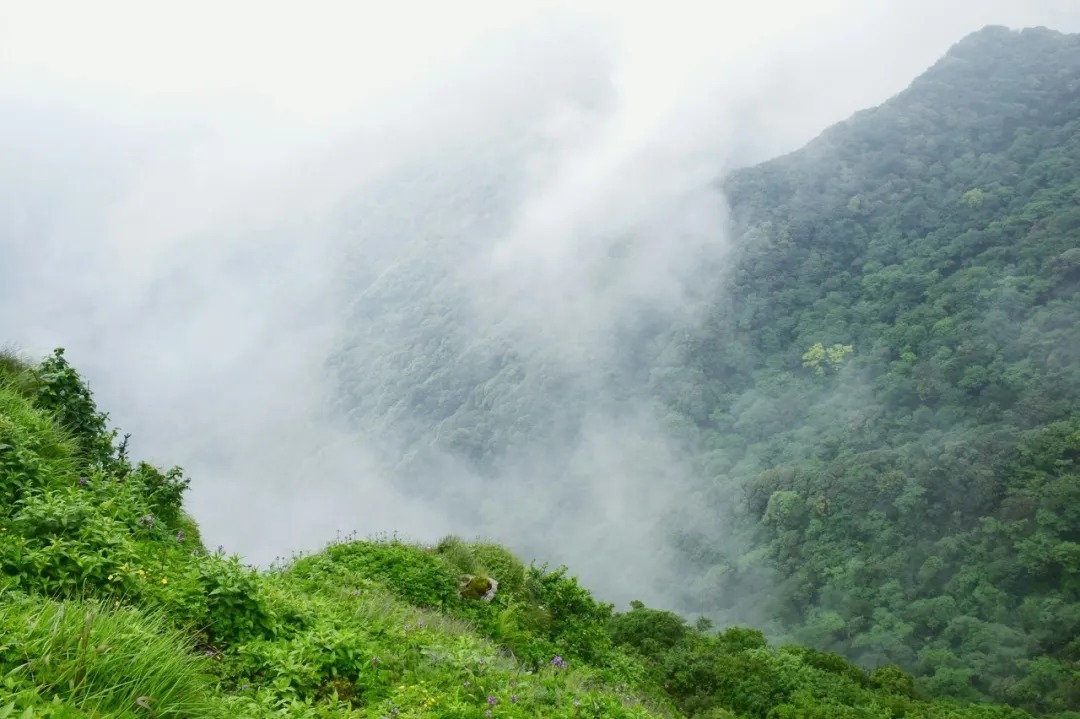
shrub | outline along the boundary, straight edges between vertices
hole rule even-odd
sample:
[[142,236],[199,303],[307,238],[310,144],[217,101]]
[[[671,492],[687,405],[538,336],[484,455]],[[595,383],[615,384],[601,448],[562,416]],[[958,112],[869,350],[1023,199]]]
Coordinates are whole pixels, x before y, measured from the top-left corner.
[[[175,467],[164,473],[147,463],[139,463],[136,469],[127,477],[127,481],[140,483],[151,514],[160,521],[172,526],[179,520],[182,512],[182,500],[184,492],[189,488],[190,481],[184,477],[182,469]],[[193,522],[187,521],[189,532],[194,529]]]
[[489,543],[477,543],[470,545],[471,553],[476,559],[482,572],[498,581],[499,585],[499,592],[515,595],[521,595],[525,585],[526,570],[523,564],[512,552],[501,546]]
[[562,649],[564,654],[589,662],[603,663],[603,659],[611,651],[611,640],[607,633],[606,626],[612,615],[613,605],[597,602],[590,592],[580,585],[576,577],[568,576],[566,566],[549,572],[545,565],[541,567],[530,567],[528,575],[539,608],[549,616],[551,622],[547,637]]
[[265,592],[265,585],[255,570],[242,566],[238,557],[227,558],[216,555],[205,555],[198,559],[198,580],[206,601],[206,620],[204,628],[210,642],[231,645],[258,638],[271,639],[277,634],[280,626],[276,615],[271,608]]
[[98,411],[89,388],[76,371],[67,361],[62,348],[58,348],[33,371],[36,388],[36,406],[52,414],[60,425],[70,432],[79,443],[81,456],[93,463],[108,464],[114,459],[113,442],[116,436],[116,431],[109,431],[107,425],[108,415]]
[[130,527],[121,520],[107,514],[91,495],[70,488],[36,493],[20,501],[16,512],[7,525],[8,531],[0,533],[0,570],[9,577],[9,582],[26,590],[48,594],[59,593],[69,596],[87,590],[101,590],[118,585],[113,580],[123,564],[136,562],[138,558]]
[[37,410],[28,399],[9,388],[0,386],[0,517],[13,514],[17,504],[34,490],[74,481],[78,464],[75,459],[77,448],[73,440],[57,427],[48,415]]
[[649,609],[639,602],[633,602],[631,612],[617,614],[608,622],[608,630],[615,644],[629,646],[646,655],[658,656],[669,650],[685,638],[688,631],[684,620],[673,612]]
[[395,595],[416,606],[441,607],[457,602],[458,580],[454,574],[439,558],[420,547],[395,540],[372,542],[361,541],[339,544],[329,547],[325,553],[327,559],[349,570],[359,577],[378,581],[386,585]]
[[436,552],[453,572],[459,575],[474,574],[481,570],[481,563],[477,556],[469,545],[459,538],[451,535],[443,538],[436,546]]

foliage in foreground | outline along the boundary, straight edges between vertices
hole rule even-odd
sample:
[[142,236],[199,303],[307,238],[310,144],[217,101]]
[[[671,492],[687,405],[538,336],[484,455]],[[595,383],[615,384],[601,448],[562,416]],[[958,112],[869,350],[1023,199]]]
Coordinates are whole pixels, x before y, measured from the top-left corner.
[[[124,447],[116,447],[83,382],[59,352],[35,369],[5,356],[0,363],[0,490],[5,496],[0,518],[0,717],[441,717],[467,719],[530,717],[763,717],[1025,717],[1019,710],[928,702],[917,695],[911,678],[891,666],[868,674],[839,657],[793,646],[769,648],[760,632],[736,627],[717,634],[704,621],[692,628],[676,615],[636,605],[626,614],[598,601],[562,568],[527,567],[499,546],[448,538],[430,548],[391,538],[337,541],[324,551],[263,572],[241,565],[240,558],[206,550],[180,502],[186,483],[179,469],[164,472],[144,464],[132,465]],[[42,391],[59,377],[67,384],[63,393]]]

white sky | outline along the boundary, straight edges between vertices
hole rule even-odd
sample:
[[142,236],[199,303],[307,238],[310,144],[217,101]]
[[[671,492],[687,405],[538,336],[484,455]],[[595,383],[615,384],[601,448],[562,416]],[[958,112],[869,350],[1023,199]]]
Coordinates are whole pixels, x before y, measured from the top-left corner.
[[[786,48],[844,59],[851,74],[830,91],[843,98],[850,94],[843,81],[856,86],[873,80],[893,93],[897,81],[929,63],[963,35],[991,22],[1012,25],[1047,24],[1064,31],[1080,28],[1080,4],[1069,0],[759,0],[747,3],[682,0],[659,2],[520,0],[459,0],[455,2],[313,0],[309,2],[273,0],[187,0],[183,2],[149,2],[145,0],[2,0],[0,6],[0,86],[26,93],[62,92],[69,98],[83,98],[99,110],[124,112],[120,97],[183,105],[266,101],[281,109],[292,123],[315,126],[334,121],[348,122],[347,116],[374,103],[386,92],[441,68],[476,39],[546,13],[567,10],[592,15],[611,27],[624,53],[615,81],[627,91],[628,116],[643,124],[670,105],[700,72],[736,71],[750,53],[773,54]],[[897,74],[877,66],[886,52],[896,57]],[[858,50],[864,50],[869,67],[852,66]]]
[[613,1],[562,2],[467,0],[456,2],[269,2],[189,0],[185,2],[6,0],[0,8],[0,66],[6,78],[49,79],[90,92],[128,92],[151,97],[254,95],[269,99],[295,116],[316,121],[337,116],[395,86],[435,69],[477,38],[548,11],[572,9],[593,14],[613,23],[623,38],[628,55],[627,72],[648,87],[650,101],[679,90],[677,79],[688,66],[711,56],[729,56],[773,42],[778,35],[818,18],[865,4],[849,0],[817,2],[757,2],[742,6],[712,2],[629,3]]

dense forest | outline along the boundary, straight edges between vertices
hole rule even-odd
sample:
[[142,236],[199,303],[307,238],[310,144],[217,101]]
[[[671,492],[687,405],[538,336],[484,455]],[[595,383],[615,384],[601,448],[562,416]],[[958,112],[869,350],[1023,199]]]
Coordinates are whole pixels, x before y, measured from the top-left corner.
[[680,366],[670,368],[657,390],[696,427],[718,501],[734,495],[752,554],[725,558],[705,542],[685,539],[714,579],[699,595],[704,604],[739,600],[739,572],[763,563],[779,576],[765,597],[777,630],[819,648],[838,651],[866,664],[895,663],[917,674],[926,691],[969,698],[990,697],[1041,711],[1080,710],[1080,583],[1080,414],[1080,38],[1042,30],[986,29],[963,40],[901,95],[830,129],[799,152],[733,174],[723,183],[743,239],[704,328],[680,337]]
[[[436,480],[439,457],[464,462],[498,488],[516,480],[522,467],[545,463],[545,491],[572,504],[576,492],[573,460],[590,415],[639,416],[645,407],[658,423],[626,430],[663,433],[694,461],[695,499],[710,509],[705,522],[671,511],[664,530],[678,546],[674,605],[721,623],[753,621],[775,636],[840,653],[868,667],[891,662],[913,673],[929,694],[1008,702],[1037,711],[1080,710],[1078,555],[1080,344],[1080,39],[1048,30],[990,27],[966,37],[898,96],[833,127],[798,152],[732,173],[717,184],[715,202],[728,208],[733,230],[700,255],[683,308],[624,303],[601,373],[583,372],[559,340],[522,349],[512,320],[480,334],[467,280],[448,270],[481,236],[502,230],[500,208],[516,188],[493,173],[490,193],[466,201],[487,204],[489,227],[434,227],[422,217],[412,220],[422,243],[357,288],[353,308],[364,329],[347,339],[332,364],[341,374],[341,402],[362,432],[383,438],[406,483],[422,494],[454,491]],[[598,283],[634,239],[631,232],[582,272]],[[477,151],[476,167],[506,167]],[[584,344],[580,355],[595,363],[595,347]]]
[[753,546],[766,550],[758,559],[783,577],[771,599],[774,617],[797,639],[871,663],[895,663],[914,671],[932,692],[975,698],[988,696],[1042,710],[1080,709],[1080,583],[1080,415],[1080,86],[1080,38],[1043,30],[984,29],[960,43],[904,93],[831,129],[803,150],[732,175],[724,186],[747,241],[705,331],[687,338],[684,355],[693,371],[670,399],[697,427],[720,487],[738,486],[745,518],[755,521]]

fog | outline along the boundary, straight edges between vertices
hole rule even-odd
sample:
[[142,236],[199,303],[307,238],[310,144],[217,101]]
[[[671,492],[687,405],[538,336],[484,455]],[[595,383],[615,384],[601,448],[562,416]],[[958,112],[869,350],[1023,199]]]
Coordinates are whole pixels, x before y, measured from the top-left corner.
[[168,12],[145,3],[7,2],[0,9],[0,337],[33,357],[63,345],[141,459],[184,467],[193,481],[188,503],[209,545],[222,544],[260,564],[294,551],[317,549],[338,531],[389,532],[431,542],[448,533],[487,537],[543,561],[567,564],[604,598],[670,605],[679,568],[665,529],[671,521],[708,526],[720,520],[702,509],[696,495],[705,485],[663,416],[634,386],[620,338],[649,323],[692,322],[697,274],[705,262],[721,265],[731,242],[715,181],[730,169],[795,149],[833,122],[894,95],[965,35],[991,23],[1080,31],[1080,9],[1071,2],[830,2],[678,3],[631,11],[621,3],[397,3],[393,9],[352,3],[186,3]]

